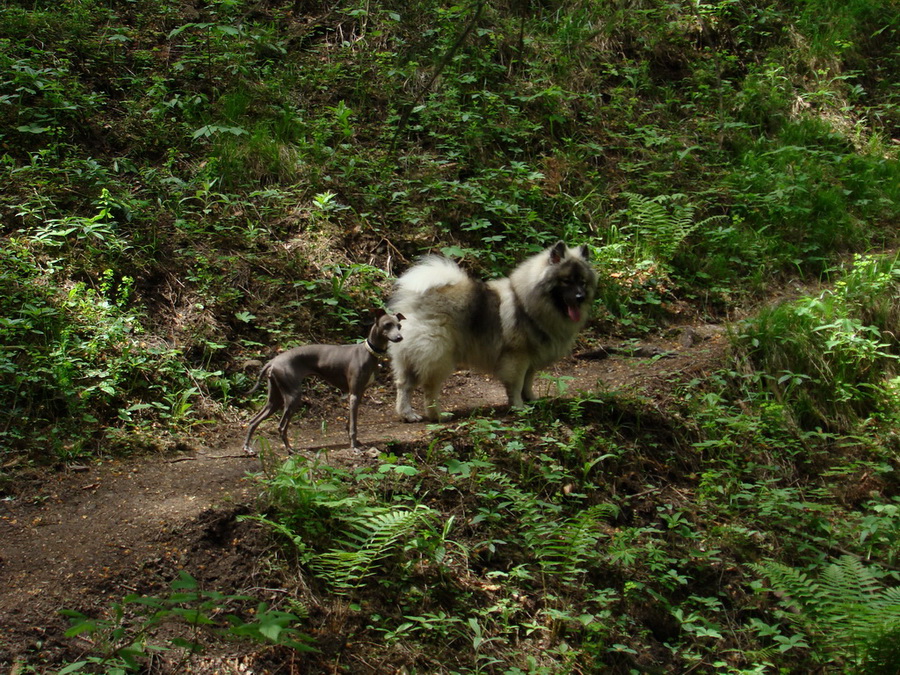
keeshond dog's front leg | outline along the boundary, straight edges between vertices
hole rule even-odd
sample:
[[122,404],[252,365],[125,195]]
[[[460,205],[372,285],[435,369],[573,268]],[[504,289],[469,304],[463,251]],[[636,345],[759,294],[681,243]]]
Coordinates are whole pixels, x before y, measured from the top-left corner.
[[533,367],[529,367],[525,373],[522,391],[522,395],[524,402],[531,402],[537,399],[533,392],[533,382],[536,372],[536,371]]
[[527,400],[531,400],[531,381],[528,364],[517,360],[508,360],[501,363],[497,374],[506,389],[509,405],[513,408],[521,408]]
[[423,389],[425,410],[425,417],[432,422],[439,422],[441,418],[440,404],[439,399],[442,387],[443,381],[426,383]]
[[412,423],[420,422],[424,419],[431,421],[440,421],[440,409],[439,398],[442,385],[442,381],[427,383],[423,386],[425,413],[424,417],[415,412],[411,401],[413,392],[416,387],[408,381],[402,384],[398,380],[397,385],[396,412],[403,421]]
[[415,412],[412,406],[411,399],[414,385],[408,381],[400,381],[399,378],[396,382],[396,403],[395,408],[400,419],[406,422],[413,423],[422,421],[422,416]]

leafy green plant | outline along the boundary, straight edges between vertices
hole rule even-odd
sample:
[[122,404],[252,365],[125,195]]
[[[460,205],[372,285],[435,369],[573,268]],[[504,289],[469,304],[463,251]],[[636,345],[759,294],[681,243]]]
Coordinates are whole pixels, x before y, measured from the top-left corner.
[[[244,607],[255,599],[242,595],[229,595],[201,589],[194,578],[183,570],[171,584],[172,591],[166,598],[133,594],[112,605],[109,618],[92,618],[80,612],[69,610],[60,612],[68,617],[72,625],[65,637],[88,636],[95,645],[94,652],[60,669],[59,675],[74,673],[117,673],[140,672],[157,652],[169,652],[175,660],[174,670],[185,668],[192,658],[204,651],[204,637],[210,633],[220,633],[268,644],[284,645],[300,651],[312,651],[311,639],[296,627],[304,617],[295,613],[272,609],[265,603],[258,603],[252,610],[252,619],[246,620],[233,608]],[[156,643],[155,631],[164,625],[174,629],[175,635],[164,639],[160,645]]]
[[[133,306],[136,280],[109,267],[99,274],[92,287],[81,281],[64,290],[53,284],[53,271],[35,264],[34,253],[26,241],[18,241],[0,263],[0,283],[5,289],[2,302],[6,318],[0,323],[0,334],[6,347],[0,356],[0,362],[8,377],[0,389],[7,406],[0,432],[9,441],[26,444],[38,428],[48,447],[59,453],[74,445],[71,436],[110,422],[135,427],[160,417],[180,424],[190,409],[189,399],[198,392],[197,381],[213,379],[211,374],[185,372],[180,352],[163,344],[151,344],[143,329],[141,312]],[[28,419],[30,424],[12,424],[13,419]],[[181,392],[171,401],[164,400],[172,391]]]
[[[628,201],[628,205],[613,214],[606,229],[604,245],[597,252],[598,264],[605,273],[598,284],[598,298],[623,326],[643,328],[642,314],[651,321],[660,315],[665,315],[667,307],[678,294],[678,286],[694,274],[697,261],[689,253],[692,240],[708,241],[724,228],[725,215],[698,216],[705,207],[697,205],[690,196],[682,193],[660,194],[653,198],[627,191],[619,195]],[[704,283],[710,276],[708,272],[701,272]],[[691,237],[701,231],[703,236]]]
[[886,503],[875,501],[866,504],[867,510],[861,513],[858,523],[854,523],[853,532],[857,537],[860,544],[864,546],[869,557],[877,553],[892,565],[900,556],[900,507],[896,498],[890,502]]
[[895,259],[857,258],[853,268],[836,285],[834,290],[764,310],[744,325],[738,343],[752,367],[761,372],[775,399],[789,407],[801,428],[811,430],[818,426],[826,429],[849,430],[862,419],[892,406],[887,381],[896,370],[897,340],[892,331],[890,322],[896,311],[896,300],[900,277]]
[[88,218],[74,216],[66,218],[49,220],[37,230],[33,237],[33,241],[52,247],[62,247],[70,240],[85,245],[88,251],[96,253],[109,249],[116,253],[120,253],[128,246],[116,233],[116,222],[110,212],[117,205],[105,187],[98,202],[99,210],[95,216]]
[[[353,263],[348,265],[332,264],[323,267],[324,278],[315,281],[298,282],[296,286],[304,288],[307,299],[323,305],[341,326],[348,327],[353,326],[357,327],[368,321],[368,315],[372,307],[377,307],[380,302],[379,297],[382,292],[381,283],[386,275],[384,271],[372,265]],[[325,201],[330,204],[331,200],[326,192]]]

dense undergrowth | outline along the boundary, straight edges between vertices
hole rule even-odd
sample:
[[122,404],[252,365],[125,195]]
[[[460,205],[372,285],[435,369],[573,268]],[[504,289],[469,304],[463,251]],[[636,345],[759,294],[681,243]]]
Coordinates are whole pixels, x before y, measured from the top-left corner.
[[294,541],[295,565],[350,607],[353,628],[388,661],[419,672],[580,672],[591,671],[747,672],[861,669],[882,673],[897,629],[894,575],[898,542],[896,467],[898,266],[893,256],[851,257],[896,246],[900,181],[896,139],[900,133],[900,18],[889,0],[778,2],[383,2],[43,2],[0,7],[0,373],[0,445],[5,473],[24,463],[60,462],[157,444],[199,421],[232,415],[236,392],[248,382],[240,362],[306,340],[349,340],[361,333],[368,309],[383,302],[391,278],[422,251],[442,250],[489,276],[558,238],[591,245],[601,278],[595,328],[635,337],[688,315],[717,319],[762,297],[782,277],[827,282],[828,290],[767,310],[734,329],[734,363],[709,381],[682,383],[677,403],[661,417],[647,402],[615,396],[539,405],[531,415],[502,424],[476,419],[439,431],[430,447],[396,448],[378,471],[346,474],[328,466],[292,462],[268,475],[274,508],[264,519]]

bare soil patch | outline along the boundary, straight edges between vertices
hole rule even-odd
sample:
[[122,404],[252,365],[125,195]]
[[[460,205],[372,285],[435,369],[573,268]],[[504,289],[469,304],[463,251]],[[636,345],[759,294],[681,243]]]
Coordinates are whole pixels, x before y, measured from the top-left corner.
[[[160,594],[181,569],[190,573],[207,589],[265,596],[278,581],[270,570],[260,569],[261,554],[269,545],[267,535],[251,522],[237,522],[238,515],[251,512],[262,490],[253,476],[261,471],[259,459],[241,455],[242,428],[225,424],[200,431],[190,448],[181,452],[111,460],[51,473],[24,475],[0,500],[0,671],[18,673],[23,664],[55,663],[76,658],[92,646],[80,640],[62,637],[69,623],[57,613],[64,607],[96,615],[129,593]],[[719,326],[695,326],[641,343],[639,354],[614,353],[605,358],[568,358],[557,364],[541,381],[537,391],[544,396],[568,396],[578,391],[623,391],[650,398],[664,409],[676,383],[702,376],[722,365],[726,339]],[[375,452],[355,453],[346,448],[346,403],[335,396],[318,416],[295,416],[291,431],[295,449],[308,454],[327,451],[327,461],[354,464],[377,461]],[[383,449],[394,441],[408,442],[429,437],[428,425],[399,423],[393,416],[393,391],[384,377],[369,390],[361,408],[360,440],[371,447]],[[481,409],[486,414],[504,414],[505,396],[501,385],[479,374],[457,373],[444,388],[443,409],[461,416]],[[240,663],[262,657],[262,648],[223,642],[210,656],[194,663],[192,672],[240,672]],[[273,449],[282,452],[272,417],[261,425],[258,436],[268,439]],[[315,672],[292,665],[267,672]],[[317,638],[327,640],[324,625]],[[592,352],[586,345],[577,352]]]

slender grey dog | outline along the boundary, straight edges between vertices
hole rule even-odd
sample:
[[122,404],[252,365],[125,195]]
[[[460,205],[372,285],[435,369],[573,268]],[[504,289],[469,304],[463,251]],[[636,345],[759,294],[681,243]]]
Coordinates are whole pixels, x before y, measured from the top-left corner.
[[378,359],[386,355],[389,341],[395,343],[402,341],[401,328],[402,314],[390,314],[380,309],[376,311],[376,320],[365,341],[352,345],[308,345],[293,348],[276,356],[262,367],[257,382],[247,395],[254,393],[266,377],[268,384],[268,398],[264,407],[250,420],[243,450],[250,455],[255,454],[250,445],[252,434],[261,422],[283,408],[279,429],[285,448],[292,453],[288,435],[288,427],[291,418],[302,401],[299,392],[301,382],[309,375],[315,375],[349,395],[350,414],[348,427],[351,448],[357,449],[357,414],[362,395],[374,378]]

